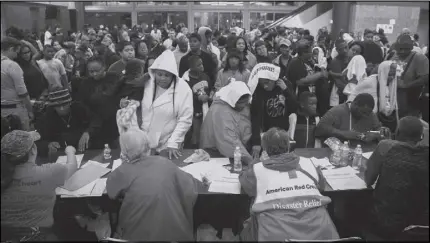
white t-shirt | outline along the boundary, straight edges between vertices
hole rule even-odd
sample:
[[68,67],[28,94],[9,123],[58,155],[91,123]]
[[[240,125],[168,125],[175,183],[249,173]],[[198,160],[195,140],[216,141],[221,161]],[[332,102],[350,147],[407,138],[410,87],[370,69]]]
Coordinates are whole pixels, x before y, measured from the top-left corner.
[[64,88],[61,80],[61,76],[66,75],[66,72],[63,63],[59,60],[54,58],[50,60],[48,60],[42,59],[37,61],[37,63],[40,69],[44,75],[48,83],[48,90],[51,91],[59,89]]
[[46,31],[45,34],[44,41],[44,45],[52,45],[52,41],[51,37],[52,39],[52,34],[48,31]]

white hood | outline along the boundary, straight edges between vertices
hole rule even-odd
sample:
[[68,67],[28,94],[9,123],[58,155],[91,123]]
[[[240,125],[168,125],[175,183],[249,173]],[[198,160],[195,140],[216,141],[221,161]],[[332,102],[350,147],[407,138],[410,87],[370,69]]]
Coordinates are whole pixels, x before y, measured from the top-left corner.
[[152,80],[154,77],[154,69],[161,70],[163,70],[171,73],[176,76],[177,80],[178,78],[178,70],[176,60],[174,55],[172,51],[170,50],[166,50],[157,58],[149,69],[149,73]]
[[234,82],[230,82],[227,86],[222,87],[216,94],[219,98],[227,103],[233,108],[235,107],[237,102],[242,96],[247,94],[251,95],[251,93],[248,87],[244,82],[240,81],[232,81]]

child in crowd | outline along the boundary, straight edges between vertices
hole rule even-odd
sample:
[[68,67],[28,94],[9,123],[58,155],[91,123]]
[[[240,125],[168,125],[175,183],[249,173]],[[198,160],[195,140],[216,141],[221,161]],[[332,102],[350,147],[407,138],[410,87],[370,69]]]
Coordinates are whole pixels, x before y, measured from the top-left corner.
[[38,66],[45,77],[48,83],[48,89],[49,93],[60,90],[69,89],[69,85],[68,83],[67,76],[65,68],[63,64],[59,59],[55,59],[54,56],[56,52],[52,46],[46,45],[43,52],[43,59],[37,61]]
[[321,147],[320,141],[315,139],[314,132],[315,128],[319,121],[316,108],[317,106],[317,98],[315,94],[308,91],[302,92],[299,97],[299,107],[296,113],[290,114],[290,136],[296,143],[294,148],[308,148]]
[[204,68],[202,60],[199,56],[190,56],[188,59],[190,67],[190,70],[184,73],[183,78],[190,86],[193,92],[193,97],[194,113],[192,129],[191,128],[187,135],[187,140],[193,148],[197,148],[199,142],[201,125],[208,110],[210,99],[210,87],[212,87],[212,83],[210,82],[210,78],[204,72]]

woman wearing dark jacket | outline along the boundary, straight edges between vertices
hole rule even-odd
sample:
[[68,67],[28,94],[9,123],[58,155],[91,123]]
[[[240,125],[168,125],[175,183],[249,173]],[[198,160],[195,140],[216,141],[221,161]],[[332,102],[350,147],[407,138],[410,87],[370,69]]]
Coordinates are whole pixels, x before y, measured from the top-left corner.
[[120,77],[118,74],[105,72],[106,68],[102,59],[98,57],[94,57],[89,60],[87,65],[89,76],[84,78],[81,82],[76,99],[81,102],[88,108],[92,115],[90,123],[90,127],[98,127],[97,131],[93,133],[95,134],[92,138],[89,133],[84,134],[79,144],[80,151],[89,147],[96,149],[103,148],[104,144],[109,144],[114,147],[118,146],[114,143],[119,135],[116,123],[116,112],[118,107],[119,101],[116,95],[120,84]]
[[18,64],[19,64],[23,71],[24,76],[24,80],[30,99],[39,99],[44,91],[48,89],[48,84],[44,76],[33,59],[33,54],[28,46],[23,46],[20,51],[16,60]]
[[128,61],[125,68],[125,74],[119,83],[121,83],[118,89],[117,97],[118,99],[127,98],[133,100],[142,101],[143,95],[145,80],[149,80],[149,75],[147,79],[144,75],[144,68],[140,60],[135,59],[131,59],[133,60]]

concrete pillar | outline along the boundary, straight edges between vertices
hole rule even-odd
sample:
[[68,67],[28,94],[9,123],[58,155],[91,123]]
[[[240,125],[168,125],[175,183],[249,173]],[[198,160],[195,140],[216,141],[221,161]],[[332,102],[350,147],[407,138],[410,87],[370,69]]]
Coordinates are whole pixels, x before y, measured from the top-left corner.
[[246,30],[250,30],[250,15],[249,6],[249,2],[244,2],[244,10],[242,12],[242,19],[243,23],[241,24],[243,24],[242,28],[244,28]]
[[138,14],[136,8],[137,10],[137,3],[135,2],[131,2],[132,6],[131,19],[131,25],[130,29],[131,28],[136,25],[138,24]]
[[340,30],[344,30],[344,32],[349,32],[351,11],[352,10],[352,6],[351,2],[333,2],[333,8],[332,15],[333,13],[332,21],[333,19],[332,30],[332,38],[334,39],[338,37]]
[[83,30],[85,22],[85,9],[84,2],[77,2],[79,1],[75,2],[76,14],[76,26],[78,31]]
[[187,27],[190,33],[194,31],[194,13],[193,8],[194,2],[187,2]]

